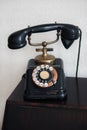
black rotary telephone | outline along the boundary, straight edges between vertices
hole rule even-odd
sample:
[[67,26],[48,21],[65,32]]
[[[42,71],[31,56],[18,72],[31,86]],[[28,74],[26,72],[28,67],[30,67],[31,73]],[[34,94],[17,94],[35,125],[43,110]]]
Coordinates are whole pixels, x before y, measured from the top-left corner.
[[[11,49],[18,49],[23,47],[28,43],[32,46],[42,46],[42,48],[37,48],[36,51],[40,52],[41,50],[42,54],[35,57],[35,59],[30,59],[28,65],[26,72],[26,88],[24,94],[24,98],[25,100],[36,99],[59,99],[61,100],[66,98],[67,97],[67,93],[65,83],[65,76],[63,68],[63,63],[62,59],[58,58],[54,58],[56,57],[52,55],[50,55],[46,52],[50,51],[54,51],[53,50],[52,48],[47,48],[47,44],[48,45],[52,44],[58,41],[60,35],[61,39],[61,40],[65,48],[67,49],[71,46],[74,41],[80,37],[80,41],[81,39],[81,30],[76,26],[69,24],[59,24],[55,23],[53,24],[44,24],[26,28],[26,29],[21,30],[11,34],[8,39],[8,47]],[[57,36],[56,40],[49,42],[43,41],[42,43],[34,44],[31,43],[31,35],[34,33],[41,33],[51,31],[52,31],[55,30],[57,31]],[[79,61],[79,57],[78,55],[78,59]],[[77,68],[78,70],[78,66],[77,64]]]

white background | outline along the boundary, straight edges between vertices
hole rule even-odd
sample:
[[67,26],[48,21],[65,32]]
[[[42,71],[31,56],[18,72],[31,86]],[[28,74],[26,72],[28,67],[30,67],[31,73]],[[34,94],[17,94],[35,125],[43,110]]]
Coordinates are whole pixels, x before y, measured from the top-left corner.
[[[34,58],[37,53],[36,51],[35,53],[35,47],[32,47],[28,45],[21,49],[17,50],[10,50],[7,46],[7,41],[9,34],[18,30],[25,28],[29,25],[32,26],[40,24],[50,23],[54,23],[55,21],[59,23],[66,23],[73,24],[80,27],[83,33],[82,38],[81,55],[80,59],[79,72],[79,77],[87,77],[87,48],[87,0],[42,0],[44,1],[38,0],[0,0],[0,127],[1,129],[3,117],[6,100],[11,93],[17,85],[21,79],[21,76],[25,73],[27,64],[30,58]],[[66,76],[75,76],[76,63],[77,55],[78,44],[78,40],[76,40],[72,46],[67,51],[62,44],[60,39],[56,44],[52,45],[53,49],[54,47],[54,52],[50,52],[52,53],[57,57],[59,57],[63,59],[64,63],[64,68]],[[55,35],[56,34],[51,32],[46,35],[41,36],[41,38],[37,33],[36,37],[32,37],[34,41],[35,42],[39,40],[40,41],[47,39],[47,40],[54,39]]]

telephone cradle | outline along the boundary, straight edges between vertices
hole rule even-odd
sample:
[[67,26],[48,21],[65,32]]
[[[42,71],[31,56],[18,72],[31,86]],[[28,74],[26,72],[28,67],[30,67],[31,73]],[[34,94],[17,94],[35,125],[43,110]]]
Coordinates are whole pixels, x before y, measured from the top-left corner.
[[56,70],[58,74],[58,78],[56,84],[52,85],[54,86],[44,88],[38,87],[37,86],[32,80],[32,75],[31,77],[32,72],[35,67],[36,65],[37,67],[37,62],[36,64],[34,59],[32,59],[30,60],[28,64],[26,75],[26,81],[27,79],[26,83],[26,87],[24,95],[24,99],[26,100],[35,99],[45,99],[43,100],[48,99],[57,99],[61,100],[66,98],[67,96],[65,85],[65,77],[63,69],[63,61],[60,59],[56,58],[55,62],[56,63],[52,65]]

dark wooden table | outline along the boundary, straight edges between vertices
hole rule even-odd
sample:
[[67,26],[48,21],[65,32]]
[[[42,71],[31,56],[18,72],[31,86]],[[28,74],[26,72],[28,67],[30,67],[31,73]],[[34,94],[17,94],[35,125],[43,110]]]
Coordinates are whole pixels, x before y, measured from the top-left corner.
[[2,130],[44,130],[65,130],[63,129],[72,130],[87,130],[87,78],[78,78],[77,80],[74,78],[67,77],[66,80],[67,94],[68,92],[67,100],[65,101],[60,102],[58,101],[28,101],[30,102],[24,101],[23,97],[25,86],[25,78],[23,77],[19,84],[10,96],[7,101],[6,104],[5,112],[3,122]]

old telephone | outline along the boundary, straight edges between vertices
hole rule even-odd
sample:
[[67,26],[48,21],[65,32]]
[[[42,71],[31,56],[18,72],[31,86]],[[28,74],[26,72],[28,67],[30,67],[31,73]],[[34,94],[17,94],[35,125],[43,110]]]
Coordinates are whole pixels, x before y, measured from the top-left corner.
[[[80,43],[81,41],[81,31],[79,28],[79,27],[69,24],[60,24],[55,23],[51,24],[44,24],[26,28],[22,30],[15,32],[10,35],[8,39],[8,47],[11,49],[18,49],[23,47],[28,43],[32,46],[42,46],[42,48],[37,48],[36,51],[40,52],[41,50],[42,54],[35,57],[35,59],[30,59],[28,65],[26,72],[26,88],[24,94],[24,98],[25,100],[36,99],[59,99],[61,100],[66,99],[67,95],[67,93],[65,83],[65,76],[63,68],[63,63],[62,59],[58,58],[54,58],[56,57],[52,55],[50,55],[46,52],[54,50],[51,48],[47,48],[47,44],[48,45],[52,44],[58,41],[60,35],[61,39],[61,40],[65,48],[67,49],[71,46],[74,41],[80,37]],[[51,31],[52,31],[55,30],[57,31],[57,36],[56,40],[49,42],[43,41],[42,43],[34,44],[31,43],[31,35],[34,33],[41,33]],[[78,70],[78,64],[77,66],[77,72]],[[80,51],[80,46],[79,48],[79,53]],[[79,55],[78,57],[78,62],[79,60]]]

